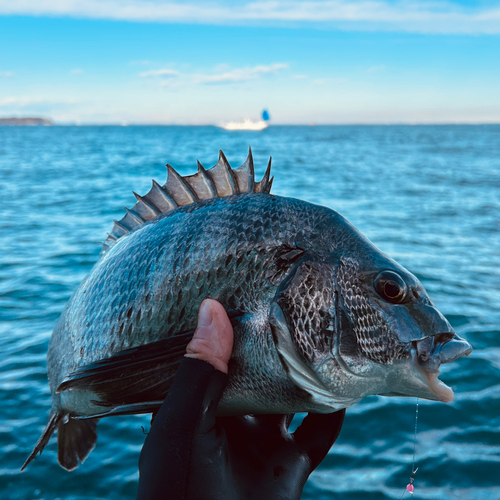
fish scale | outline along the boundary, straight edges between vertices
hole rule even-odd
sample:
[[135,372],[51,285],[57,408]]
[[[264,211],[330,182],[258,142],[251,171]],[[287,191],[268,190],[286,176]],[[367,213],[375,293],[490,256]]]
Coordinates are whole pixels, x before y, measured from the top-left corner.
[[375,247],[337,212],[305,201],[271,195],[270,162],[262,181],[255,181],[252,152],[240,168],[232,169],[221,151],[217,165],[207,171],[199,164],[197,173],[183,178],[169,166],[167,182],[162,186],[155,182],[147,195],[136,195],[137,203],[115,224],[103,247],[100,259],[70,299],[52,333],[47,360],[53,404],[46,429],[23,467],[42,451],[54,430],[58,430],[58,462],[70,471],[90,453],[97,439],[97,419],[114,415],[153,412],[161,405],[195,329],[200,305],[205,298],[217,299],[227,311],[234,329],[234,346],[229,365],[228,382],[217,409],[218,415],[311,412],[327,413],[345,408],[372,394],[413,396],[449,401],[453,392],[437,379],[436,367],[470,352],[470,346],[456,336],[446,319],[434,308],[418,279]]
[[[98,321],[93,321],[87,328],[82,324],[71,327],[84,331],[80,341],[87,352],[77,362],[86,364],[112,353],[104,341],[115,342],[114,350],[119,351],[143,342],[144,324],[153,328],[152,338],[159,340],[177,331],[184,331],[194,328],[200,301],[200,290],[195,278],[203,274],[205,288],[212,291],[210,296],[232,303],[233,290],[239,290],[241,294],[239,301],[252,305],[258,300],[255,290],[261,294],[270,287],[262,273],[264,266],[271,275],[277,272],[261,258],[255,259],[256,252],[263,255],[267,246],[271,249],[281,245],[274,236],[277,232],[285,233],[283,225],[279,229],[277,223],[265,224],[261,221],[264,236],[259,239],[237,218],[241,212],[250,210],[250,206],[239,207],[230,202],[233,207],[235,217],[225,217],[220,220],[216,216],[211,227],[215,227],[215,234],[206,234],[209,230],[203,227],[209,217],[203,208],[187,215],[199,219],[182,223],[190,225],[197,236],[195,246],[192,238],[181,242],[175,235],[179,230],[174,219],[165,218],[152,227],[149,235],[133,232],[123,244],[128,248],[115,248],[128,256],[109,266],[105,257],[102,267],[94,271],[90,287],[95,286],[83,296],[77,293],[73,299],[83,309],[91,311],[91,304],[99,304],[97,315]],[[137,314],[144,306],[147,293],[151,294],[150,305],[157,312],[152,326],[143,315],[137,322]],[[207,241],[220,241],[220,248],[231,250],[233,266],[225,266],[226,254],[208,247]],[[143,269],[149,266],[150,260],[155,262],[155,276],[167,276],[167,279],[156,278],[151,281]],[[250,196],[243,205],[255,205],[253,210],[259,212],[266,209],[259,196],[254,204]],[[148,245],[150,239],[156,241],[156,245],[167,249],[163,254],[162,260],[158,260],[153,247]],[[238,251],[238,246],[225,243],[224,237],[233,239],[235,232],[243,250]],[[147,249],[140,266],[136,265],[137,253],[144,244]],[[235,287],[230,290],[218,290],[217,283],[230,283]],[[110,306],[117,294],[119,298],[118,316]],[[109,334],[111,328],[116,325],[123,334],[116,337]],[[196,264],[191,267],[183,255],[187,255]],[[76,368],[76,363],[60,373]],[[53,385],[58,385],[63,379],[56,379]],[[249,277],[255,286],[248,286]],[[105,287],[97,286],[97,283],[106,283]],[[186,253],[186,246],[190,246],[190,251]],[[145,289],[145,283],[149,281],[149,287]],[[67,330],[61,327],[62,335]],[[206,209],[213,209],[211,203]],[[243,274],[241,268],[247,270]]]

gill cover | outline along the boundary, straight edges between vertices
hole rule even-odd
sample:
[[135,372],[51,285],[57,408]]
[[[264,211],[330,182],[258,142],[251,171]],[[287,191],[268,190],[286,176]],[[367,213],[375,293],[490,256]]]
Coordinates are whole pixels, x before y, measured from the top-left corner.
[[335,395],[327,388],[314,369],[327,357],[331,356],[331,348],[333,341],[335,319],[331,315],[334,293],[332,285],[332,267],[323,260],[305,253],[279,287],[270,309],[269,321],[278,353],[289,376],[297,386],[309,394],[316,407],[316,411],[328,413],[351,405],[353,400]]
[[343,405],[343,400],[338,397],[333,395],[326,387],[311,368],[306,363],[304,359],[299,353],[292,338],[292,336],[283,312],[277,303],[273,301],[270,311],[270,322],[276,347],[285,368],[289,376],[298,387],[308,393],[313,401],[318,407],[318,411],[322,410],[326,413],[339,410],[351,404],[346,401]]

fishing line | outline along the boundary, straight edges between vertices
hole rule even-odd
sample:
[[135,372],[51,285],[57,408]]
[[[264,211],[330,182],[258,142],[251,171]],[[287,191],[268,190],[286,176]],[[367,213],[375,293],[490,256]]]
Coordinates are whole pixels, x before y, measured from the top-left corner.
[[415,468],[415,460],[417,440],[418,415],[419,405],[419,401],[417,397],[416,402],[415,420],[414,435],[414,440],[413,453],[411,473],[410,480],[406,487],[406,488],[402,495],[400,500],[402,500],[405,495],[407,491],[412,495],[414,494],[414,488],[413,484],[414,484],[415,475],[418,469],[418,467]]

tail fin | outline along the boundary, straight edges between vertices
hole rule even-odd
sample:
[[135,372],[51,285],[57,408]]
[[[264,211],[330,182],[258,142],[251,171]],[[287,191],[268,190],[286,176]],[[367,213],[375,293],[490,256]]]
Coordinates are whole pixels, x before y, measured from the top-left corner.
[[49,420],[42,434],[31,453],[23,465],[21,471],[25,469],[30,462],[32,462],[39,452],[41,454],[56,428],[58,429],[58,462],[64,468],[70,471],[75,469],[78,465],[79,461],[83,463],[85,459],[93,449],[97,440],[97,433],[96,429],[98,420],[76,420],[69,418],[67,413],[61,411],[55,412],[52,411],[49,416]]
[[31,461],[35,458],[37,454],[42,452],[60,421],[62,420],[65,414],[62,412],[57,412],[51,411],[49,416],[49,420],[41,436],[37,442],[33,450],[23,465],[20,471],[23,471]]
[[66,423],[60,422],[58,430],[58,461],[61,466],[69,471],[73,470],[79,465],[79,461],[82,463],[94,448],[97,440],[97,420],[77,420],[70,418]]

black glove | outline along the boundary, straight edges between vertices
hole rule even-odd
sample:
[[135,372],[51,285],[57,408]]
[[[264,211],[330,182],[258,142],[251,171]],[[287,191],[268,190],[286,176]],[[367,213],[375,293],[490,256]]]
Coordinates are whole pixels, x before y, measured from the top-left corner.
[[292,500],[299,499],[308,476],[321,462],[339,435],[346,410],[326,415],[309,414],[298,429],[292,434],[287,431],[293,415],[264,415],[215,418],[216,408],[227,381],[227,375],[217,370],[207,362],[195,359],[185,358],[181,362],[178,372],[162,406],[155,417],[141,453],[139,463],[140,478],[137,500],[159,499],[178,500]]

